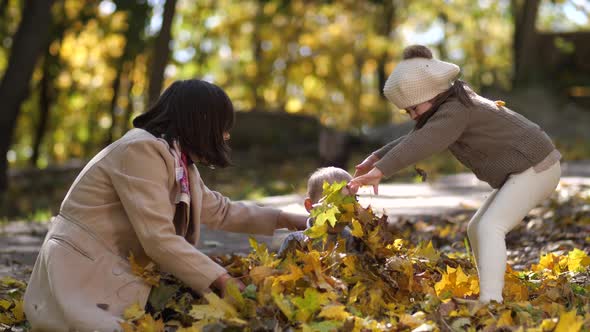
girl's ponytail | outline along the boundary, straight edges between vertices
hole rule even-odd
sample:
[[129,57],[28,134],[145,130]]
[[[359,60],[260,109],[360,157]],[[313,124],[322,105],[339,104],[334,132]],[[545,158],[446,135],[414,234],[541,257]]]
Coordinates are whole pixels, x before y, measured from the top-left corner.
[[432,106],[429,111],[428,111],[421,116],[420,117],[415,126],[415,129],[420,129],[425,125],[427,121],[449,97],[457,97],[461,104],[462,104],[466,107],[470,107],[474,105],[470,95],[473,93],[469,87],[468,87],[467,83],[461,80],[457,79],[453,84],[451,88],[433,98],[431,102]]
[[452,87],[449,89],[452,90],[451,96],[452,95],[456,96],[463,105],[467,107],[473,106],[474,104],[471,98],[471,90],[465,82],[461,80],[457,79],[454,83]]

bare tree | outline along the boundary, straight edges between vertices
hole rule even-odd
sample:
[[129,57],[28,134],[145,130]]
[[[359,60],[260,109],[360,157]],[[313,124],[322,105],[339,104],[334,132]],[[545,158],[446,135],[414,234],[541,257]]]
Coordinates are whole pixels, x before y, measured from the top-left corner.
[[0,85],[0,98],[3,104],[0,113],[0,191],[5,191],[8,185],[7,174],[7,161],[6,156],[11,143],[21,105],[29,93],[30,80],[37,61],[49,36],[49,28],[52,20],[51,9],[54,0],[29,0],[25,2],[21,21],[13,39],[13,44],[7,68]]
[[163,84],[165,68],[168,62],[170,54],[171,29],[173,20],[175,13],[175,9],[177,0],[166,0],[164,7],[163,19],[161,29],[155,43],[152,61],[148,92],[148,105],[153,104],[158,98]]
[[535,27],[539,8],[540,0],[526,0],[522,1],[512,0],[511,3],[514,22],[514,36],[513,41],[514,63],[514,78],[513,82],[514,86],[518,86],[522,82],[526,81],[533,67],[531,62],[535,55],[536,42],[535,42],[537,34]]

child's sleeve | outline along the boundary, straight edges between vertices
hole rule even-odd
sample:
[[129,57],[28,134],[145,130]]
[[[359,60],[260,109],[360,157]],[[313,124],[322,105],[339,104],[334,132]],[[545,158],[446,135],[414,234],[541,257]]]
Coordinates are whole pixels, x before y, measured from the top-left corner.
[[403,135],[379,149],[373,152],[372,154],[375,155],[381,159],[388,152],[393,148],[399,144],[407,135]]
[[278,257],[284,258],[288,252],[292,252],[297,249],[301,250],[305,248],[305,244],[308,238],[303,231],[297,231],[288,235],[283,241],[277,253]]
[[384,175],[385,177],[389,177],[402,169],[445,149],[459,138],[467,126],[468,118],[468,109],[455,104],[450,105],[443,105],[428,121],[421,129],[413,131],[409,134],[395,146],[384,155],[375,165]]

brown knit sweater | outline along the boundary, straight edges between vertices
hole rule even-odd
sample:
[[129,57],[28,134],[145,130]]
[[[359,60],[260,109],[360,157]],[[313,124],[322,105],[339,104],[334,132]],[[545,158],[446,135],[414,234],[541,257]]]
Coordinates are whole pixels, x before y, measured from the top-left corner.
[[[561,158],[551,140],[541,128],[521,115],[505,107],[499,107],[492,101],[474,94],[472,98],[474,106],[466,107],[453,97],[443,103],[422,128],[414,130],[374,152],[380,159],[375,165],[387,178],[400,170],[447,148],[460,162],[473,171],[479,179],[488,183],[494,188],[500,188],[510,174],[519,173],[542,162],[552,164]],[[554,159],[547,162],[546,158]]]

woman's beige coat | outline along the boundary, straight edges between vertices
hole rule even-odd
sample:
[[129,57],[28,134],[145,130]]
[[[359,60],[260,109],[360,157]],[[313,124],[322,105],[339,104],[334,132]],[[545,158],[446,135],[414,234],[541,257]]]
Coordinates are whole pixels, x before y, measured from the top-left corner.
[[128,258],[131,252],[140,263],[155,262],[162,270],[173,274],[195,290],[205,292],[214,280],[227,271],[195,248],[201,223],[213,228],[236,232],[267,234],[271,235],[276,227],[279,210],[259,207],[248,203],[234,202],[206,187],[194,165],[189,166],[191,198],[190,210],[180,215],[187,217],[175,218],[179,188],[176,181],[175,161],[167,144],[141,129],[132,129],[123,137],[106,148],[88,163],[71,187],[63,202],[59,213],[53,220],[38,257],[25,294],[25,310],[27,318],[35,331],[112,331],[121,329],[118,324],[125,308],[135,303],[145,306],[151,287],[131,273]]

